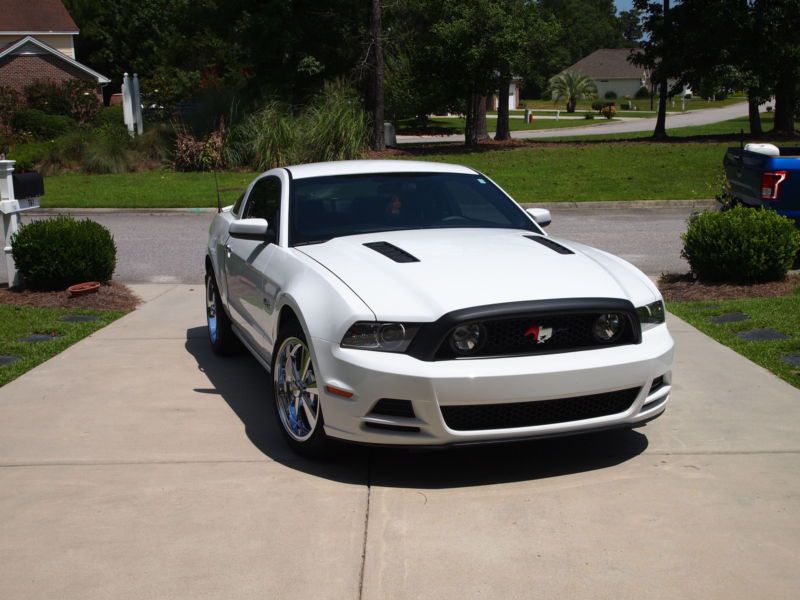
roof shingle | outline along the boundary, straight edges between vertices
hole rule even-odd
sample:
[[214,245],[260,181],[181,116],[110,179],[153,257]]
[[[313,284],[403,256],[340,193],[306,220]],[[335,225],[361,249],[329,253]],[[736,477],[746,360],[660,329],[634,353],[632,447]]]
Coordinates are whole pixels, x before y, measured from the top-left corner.
[[639,49],[622,48],[624,49],[599,49],[570,66],[563,71],[571,71],[580,73],[594,79],[640,79],[644,73],[645,68],[633,64],[628,61],[628,57],[633,53],[640,53]]
[[0,33],[14,32],[35,33],[59,32],[68,33],[77,33],[79,29],[60,0],[2,0],[2,8],[0,12]]

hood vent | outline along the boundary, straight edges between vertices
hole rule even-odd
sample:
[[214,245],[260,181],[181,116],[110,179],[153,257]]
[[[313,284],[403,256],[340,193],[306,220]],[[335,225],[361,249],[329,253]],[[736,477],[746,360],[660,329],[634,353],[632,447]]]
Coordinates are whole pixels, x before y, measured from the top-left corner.
[[567,255],[575,253],[573,251],[544,236],[523,236],[542,245],[547,247],[552,250],[560,254]]
[[402,263],[421,262],[417,258],[401,249],[387,242],[373,242],[369,243],[364,243],[363,245],[385,256],[398,263]]

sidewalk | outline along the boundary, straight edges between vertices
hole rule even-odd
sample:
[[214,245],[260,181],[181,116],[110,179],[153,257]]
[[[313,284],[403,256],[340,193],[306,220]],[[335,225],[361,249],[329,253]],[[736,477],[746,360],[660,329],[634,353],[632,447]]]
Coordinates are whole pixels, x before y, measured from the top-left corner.
[[118,599],[169,598],[531,598],[793,598],[800,583],[800,459],[800,392],[677,319],[670,319],[678,355],[672,403],[665,416],[642,429],[531,443],[427,453],[345,448],[329,462],[311,463],[290,454],[279,434],[270,403],[269,376],[248,356],[220,360],[211,354],[205,338],[202,285],[133,285],[146,304],[0,390],[0,562],[0,598]]

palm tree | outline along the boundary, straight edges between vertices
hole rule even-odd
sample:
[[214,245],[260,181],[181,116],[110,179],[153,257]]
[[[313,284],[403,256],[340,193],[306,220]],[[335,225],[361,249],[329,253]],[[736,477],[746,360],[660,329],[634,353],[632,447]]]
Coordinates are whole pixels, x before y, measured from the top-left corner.
[[575,112],[577,101],[583,99],[592,99],[597,97],[597,87],[592,79],[579,73],[570,71],[565,71],[552,77],[549,82],[550,87],[549,90],[555,103],[566,99],[566,109],[569,114]]

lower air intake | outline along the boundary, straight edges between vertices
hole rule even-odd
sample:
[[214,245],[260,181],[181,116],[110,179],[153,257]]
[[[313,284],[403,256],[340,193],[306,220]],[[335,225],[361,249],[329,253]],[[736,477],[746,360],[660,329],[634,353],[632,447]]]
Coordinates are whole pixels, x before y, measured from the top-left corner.
[[446,424],[451,430],[466,431],[515,428],[536,426],[577,421],[622,413],[629,409],[639,394],[640,387],[606,393],[551,400],[498,404],[442,406],[441,410]]

